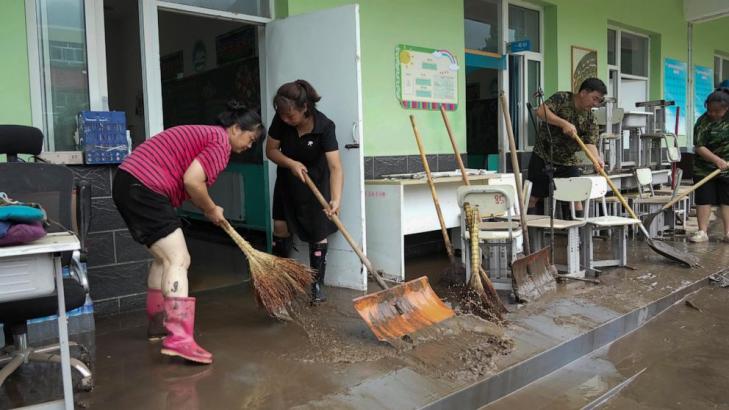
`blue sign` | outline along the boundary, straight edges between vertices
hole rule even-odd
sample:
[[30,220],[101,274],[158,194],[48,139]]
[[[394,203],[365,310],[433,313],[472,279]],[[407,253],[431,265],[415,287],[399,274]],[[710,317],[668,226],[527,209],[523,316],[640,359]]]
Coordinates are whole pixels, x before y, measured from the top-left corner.
[[694,92],[695,118],[698,119],[706,110],[704,103],[709,94],[713,91],[713,69],[708,67],[698,66],[694,66]]
[[674,132],[676,117],[676,107],[680,107],[680,114],[678,132],[679,135],[686,135],[686,104],[687,98],[686,94],[687,76],[687,63],[679,60],[665,58],[664,63],[664,100],[675,100],[675,107],[666,107],[665,132]]
[[528,40],[523,40],[512,42],[507,43],[507,52],[510,53],[515,53],[525,51],[530,51],[531,47],[530,40],[526,39]]

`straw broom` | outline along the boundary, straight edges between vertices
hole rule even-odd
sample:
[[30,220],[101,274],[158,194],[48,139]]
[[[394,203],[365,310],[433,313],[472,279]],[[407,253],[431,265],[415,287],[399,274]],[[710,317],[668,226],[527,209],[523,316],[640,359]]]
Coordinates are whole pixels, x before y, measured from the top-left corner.
[[[471,260],[469,261],[471,265],[471,276],[468,285],[469,288],[474,291],[483,305],[482,307],[495,321],[499,322],[503,319],[502,314],[508,311],[499,297],[490,280],[481,266],[481,257],[478,233],[480,229],[478,224],[481,220],[479,212],[477,207],[472,207],[467,202],[464,206],[464,212],[466,212],[466,226],[470,233]],[[488,286],[483,286],[485,282]]]
[[279,317],[281,311],[285,310],[297,297],[307,295],[307,291],[313,282],[314,272],[311,268],[292,259],[282,258],[254,249],[226,220],[221,226],[247,257],[252,281],[252,285],[257,302],[271,317]]

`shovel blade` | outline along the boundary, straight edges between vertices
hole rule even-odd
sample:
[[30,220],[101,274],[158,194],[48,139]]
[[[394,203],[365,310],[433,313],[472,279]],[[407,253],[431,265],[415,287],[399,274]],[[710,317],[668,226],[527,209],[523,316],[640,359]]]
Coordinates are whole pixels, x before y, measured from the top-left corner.
[[550,248],[546,247],[536,252],[521,258],[514,260],[511,265],[513,286],[517,298],[526,302],[530,302],[539,298],[545,294],[556,290],[556,281],[554,276],[557,272],[556,268],[551,263],[549,258],[550,254]]
[[677,249],[664,242],[655,240],[648,238],[647,242],[652,249],[659,254],[665,257],[682,264],[688,268],[700,266],[699,259],[695,256],[683,251]]
[[454,311],[445,305],[430,287],[427,277],[423,277],[374,293],[357,298],[353,300],[355,309],[380,341],[388,341],[395,340],[436,324],[455,315]]

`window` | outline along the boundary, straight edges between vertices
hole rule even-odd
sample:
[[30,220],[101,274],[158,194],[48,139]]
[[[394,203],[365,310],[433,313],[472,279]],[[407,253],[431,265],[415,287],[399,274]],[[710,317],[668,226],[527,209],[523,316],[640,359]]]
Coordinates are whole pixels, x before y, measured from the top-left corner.
[[609,29],[608,32],[608,65],[617,65],[616,60],[616,45],[617,41],[616,39],[617,33],[615,30]]
[[464,0],[464,7],[465,49],[495,53],[499,53],[499,19],[500,9],[498,1],[480,0]]
[[215,10],[236,13],[245,14],[250,16],[271,17],[270,0],[166,0],[167,2],[190,6],[200,7]]
[[608,76],[609,80],[608,95],[617,98],[618,106],[628,111],[636,110],[635,103],[648,100],[649,80],[649,52],[650,41],[648,37],[640,34],[630,32],[617,28],[608,28]]
[[620,39],[620,65],[622,73],[637,76],[648,77],[648,44],[649,38],[622,32]]
[[522,7],[510,4],[508,12],[509,14],[509,28],[508,33],[509,37],[508,41],[511,42],[525,40],[529,40],[531,47],[530,51],[537,52],[541,52],[540,15],[540,11],[534,9]]
[[84,0],[34,0],[34,4],[37,27],[37,44],[31,44],[31,49],[36,50],[40,75],[40,103],[42,107],[42,128],[46,135],[46,151],[63,151],[76,150],[77,146],[74,136],[76,128],[76,117],[79,111],[90,110],[85,16]]
[[721,82],[725,80],[729,80],[729,57],[719,56],[714,56],[714,86],[717,87]]

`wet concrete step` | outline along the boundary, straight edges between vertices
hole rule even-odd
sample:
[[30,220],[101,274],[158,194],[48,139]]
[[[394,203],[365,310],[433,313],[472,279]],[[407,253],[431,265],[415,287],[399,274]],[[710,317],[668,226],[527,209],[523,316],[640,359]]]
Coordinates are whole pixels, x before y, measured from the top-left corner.
[[[511,327],[518,347],[512,357],[514,363],[492,376],[463,388],[424,407],[430,409],[478,408],[500,400],[520,389],[529,388],[531,384],[544,377],[567,368],[571,363],[599,351],[617,340],[638,329],[688,295],[709,285],[708,275],[705,271],[699,279],[679,287],[664,296],[649,302],[640,307],[621,314],[602,304],[576,298],[570,300],[559,298],[549,304],[537,315],[526,315],[522,318],[517,318]],[[723,273],[727,270],[723,268],[710,273]],[[543,347],[551,344],[551,348],[539,352]],[[648,282],[656,275],[649,274]],[[615,379],[615,385],[623,380]],[[601,324],[590,328],[595,322]]]
[[[690,294],[636,331],[582,358],[512,394],[482,408],[485,409],[513,409],[528,403],[540,403],[535,408],[546,410],[594,408],[606,409],[647,408],[678,409],[727,408],[726,387],[729,383],[729,367],[727,361],[729,350],[726,338],[729,333],[729,289],[711,287]],[[684,303],[687,299],[692,305]]]

